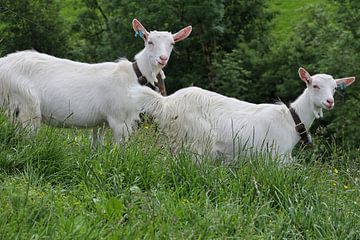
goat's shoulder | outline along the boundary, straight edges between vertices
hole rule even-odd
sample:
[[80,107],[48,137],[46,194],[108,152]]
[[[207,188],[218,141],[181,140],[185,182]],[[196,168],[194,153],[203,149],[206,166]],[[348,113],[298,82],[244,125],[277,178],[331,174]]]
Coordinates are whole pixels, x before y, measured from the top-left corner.
[[210,100],[213,101],[219,101],[219,99],[225,100],[229,98],[220,94],[198,87],[191,86],[193,87],[189,87],[181,89],[174,93],[173,96],[179,98],[187,98],[190,100],[201,99],[204,101]]
[[191,86],[193,87],[188,87],[180,89],[173,94],[176,95],[197,95],[204,94],[210,91],[200,88],[201,87],[197,87]]
[[281,103],[277,103],[273,104],[269,103],[262,103],[260,104],[254,104],[254,113],[262,114],[279,115],[283,115],[287,113],[287,108],[285,104]]
[[285,124],[289,124],[291,125],[293,121],[290,113],[287,106],[285,104],[281,103],[279,104],[257,104],[255,108],[251,111],[251,115],[253,119],[258,119],[258,121],[262,121],[263,123],[267,122],[273,124],[271,125],[278,123]]
[[113,79],[116,79],[117,82],[120,78],[122,82],[123,83],[128,83],[128,84],[133,82],[136,81],[136,75],[133,69],[132,64],[131,62],[125,59],[123,59],[117,62],[116,61],[116,66],[113,71],[112,74]]
[[134,72],[132,65],[132,63],[126,59],[122,59],[116,62],[116,66],[115,73],[122,74],[133,74]]

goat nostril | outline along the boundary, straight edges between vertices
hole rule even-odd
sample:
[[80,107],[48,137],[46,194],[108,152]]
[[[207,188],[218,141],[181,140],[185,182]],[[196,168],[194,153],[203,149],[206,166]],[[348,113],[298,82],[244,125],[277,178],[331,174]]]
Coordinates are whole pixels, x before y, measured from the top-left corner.
[[161,55],[160,58],[162,61],[165,61],[169,58],[164,55]]
[[334,101],[330,99],[327,99],[327,103],[331,105],[335,102]]

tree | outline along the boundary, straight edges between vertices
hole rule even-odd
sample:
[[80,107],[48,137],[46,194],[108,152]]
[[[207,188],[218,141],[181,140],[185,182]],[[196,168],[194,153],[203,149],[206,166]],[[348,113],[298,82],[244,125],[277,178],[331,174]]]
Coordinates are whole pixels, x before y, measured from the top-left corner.
[[[166,70],[168,91],[172,92],[182,87],[195,85],[214,90],[220,90],[226,93],[227,87],[217,88],[222,85],[226,73],[221,73],[218,77],[216,72],[223,63],[221,61],[227,53],[231,53],[234,47],[240,46],[241,51],[235,51],[242,54],[253,47],[263,49],[257,53],[259,57],[268,49],[266,42],[268,31],[268,24],[272,16],[266,10],[265,0],[248,1],[244,0],[220,1],[216,0],[204,1],[195,0],[183,1],[167,1],[163,0],[143,1],[129,0],[125,1],[83,0],[87,8],[79,16],[73,30],[81,36],[79,56],[92,56],[92,61],[105,60],[113,60],[119,57],[127,57],[131,60],[135,53],[143,47],[142,41],[134,38],[131,22],[133,18],[138,18],[150,30],[165,30],[174,32],[187,25],[193,25],[193,32],[187,40],[177,45]],[[247,69],[252,64],[244,57],[242,69],[253,74],[248,77],[256,77],[255,72]],[[234,68],[233,72],[236,76],[245,73]],[[229,64],[235,53],[224,62]]]
[[[356,75],[360,60],[360,44],[358,40],[360,31],[360,17],[357,15],[360,10],[360,5],[358,1],[347,0],[345,1],[338,1],[336,5],[329,9],[328,5],[324,4],[320,4],[315,7],[304,9],[308,14],[298,25],[295,29],[295,35],[287,42],[282,45],[272,49],[269,60],[276,67],[268,69],[264,74],[272,84],[277,82],[276,91],[276,95],[284,97],[285,102],[292,100],[302,91],[303,87],[297,76],[296,71],[299,66],[303,66],[307,68],[310,73],[327,73],[333,75],[334,78]],[[346,89],[345,99],[337,94],[335,100],[336,103],[334,111],[326,112],[326,117],[321,123],[328,126],[327,133],[332,136],[335,136],[337,141],[344,141],[352,146],[359,147],[360,137],[360,127],[357,123],[359,118],[360,107],[360,86],[357,81],[352,86]]]
[[266,2],[261,0],[251,1],[234,0],[225,2],[224,27],[224,33],[222,37],[220,50],[216,56],[216,60],[213,67],[215,74],[214,84],[209,86],[210,89],[245,100],[253,102],[263,102],[272,99],[274,91],[273,83],[262,77],[264,73],[268,68],[268,61],[273,40],[270,34],[270,23],[274,15],[267,8]]
[[33,49],[43,52],[59,56],[65,56],[67,49],[67,44],[68,36],[62,20],[59,14],[59,7],[56,1],[48,0],[20,1],[22,0],[0,0],[0,30],[2,50],[1,54],[4,54],[20,50]]

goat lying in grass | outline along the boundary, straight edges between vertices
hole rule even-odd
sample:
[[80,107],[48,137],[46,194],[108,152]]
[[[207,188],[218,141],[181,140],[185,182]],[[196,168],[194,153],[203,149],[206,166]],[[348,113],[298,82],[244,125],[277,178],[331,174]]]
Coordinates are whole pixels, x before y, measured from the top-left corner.
[[[24,125],[28,125],[35,130],[39,127],[41,121],[53,126],[66,127],[93,127],[93,142],[102,142],[104,125],[108,125],[112,130],[116,142],[126,139],[130,133],[133,125],[139,114],[138,108],[129,95],[129,88],[133,85],[148,84],[154,88],[158,73],[164,77],[162,69],[168,62],[174,43],[182,40],[188,37],[192,30],[191,26],[184,28],[175,34],[163,31],[147,31],[138,20],[134,19],[132,24],[135,32],[142,37],[145,43],[145,48],[135,56],[136,64],[124,59],[117,62],[109,62],[94,64],[89,64],[62,59],[33,51],[24,51],[10,54],[0,59],[0,105],[8,107],[8,112],[10,116],[17,119]],[[98,137],[98,127],[102,127]]]
[[279,156],[283,162],[292,162],[291,151],[302,137],[307,143],[311,141],[307,132],[315,118],[323,117],[322,109],[332,109],[334,105],[333,95],[337,85],[348,86],[354,82],[354,77],[333,80],[332,76],[325,74],[318,74],[311,76],[305,69],[299,68],[299,77],[305,82],[307,87],[301,95],[288,107],[283,104],[254,104],[228,97],[196,87],[184,88],[167,97],[163,97],[147,88],[139,87],[132,89],[134,96],[142,106],[142,110],[153,115],[159,124],[160,128],[179,146],[184,143],[193,151],[198,154],[209,154],[213,157],[224,155],[228,158],[255,153],[269,154],[273,158]]

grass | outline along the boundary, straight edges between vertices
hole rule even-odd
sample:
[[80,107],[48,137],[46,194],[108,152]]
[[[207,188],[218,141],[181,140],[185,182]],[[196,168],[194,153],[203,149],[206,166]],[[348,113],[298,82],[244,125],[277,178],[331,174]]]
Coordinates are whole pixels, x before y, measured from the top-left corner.
[[273,34],[277,40],[285,41],[288,40],[291,35],[294,34],[294,27],[298,25],[301,21],[307,14],[307,9],[310,8],[315,7],[320,4],[328,5],[328,10],[331,12],[335,5],[335,3],[330,1],[316,0],[303,0],[299,1],[291,0],[269,0],[269,4],[270,10],[275,12],[276,14],[274,21],[273,20],[274,25]]
[[[185,150],[173,157],[169,152],[167,142],[151,127],[143,127],[134,135],[125,148],[116,148],[109,143],[97,150],[90,149],[89,132],[81,130],[65,130],[44,127],[35,138],[28,137],[28,133],[12,125],[0,114],[0,209],[0,239],[169,239],[219,239],[228,238],[251,239],[278,239],[282,238],[313,239],[358,239],[360,235],[359,155],[331,144],[318,143],[318,147],[309,151],[298,151],[299,164],[280,166],[275,163],[264,162],[260,159],[225,166],[209,161],[194,165]],[[321,151],[327,155],[317,159]]]

